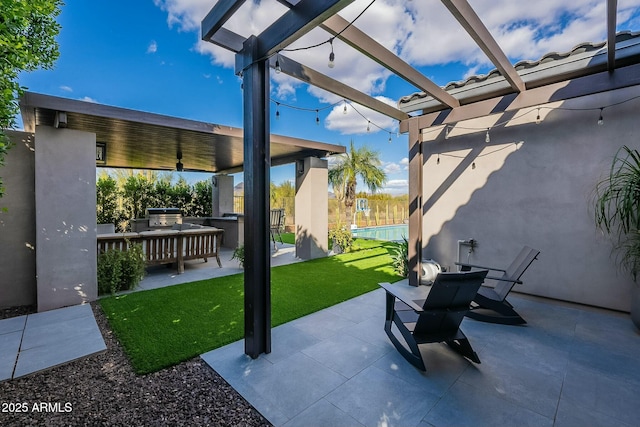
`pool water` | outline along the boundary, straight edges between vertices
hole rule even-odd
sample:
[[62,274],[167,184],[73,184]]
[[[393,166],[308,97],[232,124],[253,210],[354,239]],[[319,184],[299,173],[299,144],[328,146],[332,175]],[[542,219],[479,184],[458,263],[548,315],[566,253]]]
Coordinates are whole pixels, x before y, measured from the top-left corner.
[[368,227],[352,229],[352,233],[353,237],[391,241],[402,241],[403,237],[408,238],[408,224],[401,224],[399,225],[384,226],[372,227]]

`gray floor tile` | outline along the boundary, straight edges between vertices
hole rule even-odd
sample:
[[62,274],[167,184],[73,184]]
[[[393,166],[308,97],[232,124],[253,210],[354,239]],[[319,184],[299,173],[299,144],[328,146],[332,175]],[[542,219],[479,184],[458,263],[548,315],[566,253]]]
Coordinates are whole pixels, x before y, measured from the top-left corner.
[[338,334],[302,351],[306,355],[311,357],[330,369],[348,378],[352,377],[385,355],[393,349],[388,346],[379,346],[371,344],[349,335],[343,334]]
[[561,399],[555,419],[554,427],[580,427],[584,426],[595,427],[609,427],[613,426],[620,427],[630,427],[637,426],[637,418],[634,423],[628,424],[618,420],[614,421],[610,415],[605,414],[594,411],[592,408],[588,408],[575,404],[567,399]]
[[22,331],[16,331],[18,332],[7,333],[0,335],[0,381],[12,378],[14,369],[16,362],[22,336]]
[[274,363],[287,358],[297,352],[305,349],[320,342],[321,339],[312,335],[305,331],[299,329],[294,321],[277,327],[272,330],[272,349],[271,353],[261,356]]
[[335,310],[330,309],[326,309],[296,320],[293,323],[295,327],[303,331],[307,334],[321,339],[330,337],[342,330],[356,326],[356,323],[344,317],[337,314]]
[[38,346],[25,350],[21,350],[17,362],[14,377],[19,377],[52,367],[102,351],[106,350],[106,346],[99,332],[94,331],[75,336],[74,339],[63,339],[55,343],[49,343],[43,346]]
[[345,331],[345,333],[358,338],[364,341],[380,346],[391,346],[393,349],[391,342],[386,334],[384,330],[384,315],[382,312],[379,316],[373,317],[363,321]]
[[564,375],[560,374],[552,375],[546,372],[529,368],[521,363],[506,360],[484,351],[480,364],[473,369],[466,370],[459,380],[489,394],[494,394],[499,397],[517,404],[552,419],[558,407]]
[[80,318],[85,317],[93,317],[93,313],[90,304],[82,304],[84,305],[79,305],[31,314],[27,318],[26,328],[38,327]]
[[359,427],[364,426],[346,413],[324,399],[321,399],[291,420],[284,425],[284,427],[310,427],[314,426],[333,427]]
[[565,377],[561,398],[561,404],[571,404],[582,408],[585,413],[592,413],[608,416],[612,420],[618,420],[633,425],[638,425],[639,414],[638,407],[638,396],[640,396],[640,385],[628,381],[623,378],[617,378],[597,370],[585,368],[576,362],[571,362]]
[[342,385],[326,397],[327,400],[366,426],[416,426],[438,400],[438,396],[427,392],[395,376],[389,374],[375,367],[369,367]]
[[465,370],[476,370],[476,365],[450,349],[446,344],[435,343],[421,346],[421,353],[427,369],[426,372],[415,368],[394,348],[387,355],[376,362],[374,366],[387,373],[397,377],[434,395],[441,396],[457,381]]
[[27,315],[20,316],[1,320],[0,321],[0,335],[21,331],[23,331],[26,321]]
[[27,326],[25,329],[21,347],[21,352],[35,347],[44,346],[62,341],[66,341],[72,343],[77,341],[82,342],[75,337],[89,338],[93,336],[102,340],[102,338],[93,315],[89,316],[66,320],[60,320],[45,324],[39,324],[35,327],[32,322],[27,322]]
[[445,395],[423,420],[437,427],[451,426],[553,426],[553,420],[479,389],[464,383],[457,382]]

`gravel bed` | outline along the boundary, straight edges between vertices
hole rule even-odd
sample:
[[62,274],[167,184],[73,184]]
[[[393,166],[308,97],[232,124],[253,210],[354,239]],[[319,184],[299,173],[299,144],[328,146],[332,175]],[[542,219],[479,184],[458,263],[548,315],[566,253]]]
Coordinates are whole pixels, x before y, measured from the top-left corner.
[[[108,349],[104,352],[51,369],[22,378],[0,382],[0,426],[73,426],[77,425],[158,426],[271,426],[269,422],[249,404],[221,377],[199,357],[149,375],[136,375],[119,343],[115,338],[99,305],[91,304],[97,321]],[[0,318],[33,312],[33,308],[17,308],[0,311]],[[26,411],[16,413],[20,408]]]

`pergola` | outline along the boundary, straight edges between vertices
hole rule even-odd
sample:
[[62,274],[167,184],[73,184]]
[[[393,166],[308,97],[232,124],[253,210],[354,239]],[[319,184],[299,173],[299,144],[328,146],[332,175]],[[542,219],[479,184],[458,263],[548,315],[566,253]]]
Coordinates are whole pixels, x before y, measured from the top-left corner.
[[[270,278],[267,235],[262,231],[267,227],[269,168],[269,67],[275,67],[276,55],[281,72],[398,120],[403,133],[409,132],[409,282],[418,285],[422,242],[422,158],[420,140],[421,129],[437,124],[446,124],[499,112],[504,113],[528,106],[534,106],[552,100],[558,85],[571,78],[580,81],[562,96],[570,98],[640,83],[638,66],[616,69],[629,64],[615,58],[617,0],[607,0],[606,16],[607,28],[607,61],[591,63],[569,71],[526,81],[517,71],[467,0],[441,0],[446,7],[495,66],[505,83],[471,96],[455,96],[441,88],[399,57],[337,14],[354,0],[277,0],[289,9],[260,34],[246,38],[227,29],[223,26],[243,4],[245,0],[219,0],[202,21],[202,39],[236,53],[236,73],[242,75],[244,85],[245,173],[247,210],[246,251],[245,292],[245,352],[252,357],[270,352]],[[304,65],[282,55],[280,51],[316,27],[320,27],[413,85],[428,102],[405,103],[404,107],[394,108]],[[616,70],[618,78],[610,78]]]

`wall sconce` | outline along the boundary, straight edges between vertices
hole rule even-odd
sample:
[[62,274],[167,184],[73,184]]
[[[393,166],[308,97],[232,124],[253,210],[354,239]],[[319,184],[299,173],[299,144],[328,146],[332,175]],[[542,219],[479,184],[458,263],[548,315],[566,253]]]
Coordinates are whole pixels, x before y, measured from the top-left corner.
[[297,160],[296,163],[296,170],[297,176],[301,176],[304,174],[305,170],[304,164],[304,160]]
[[213,176],[212,179],[212,186],[217,188],[218,184],[218,182],[217,177]]
[[57,128],[66,128],[67,126],[67,113],[65,112],[60,111],[56,111],[54,121],[54,127]]
[[106,143],[102,142],[96,142],[96,164],[100,164],[102,165],[106,164]]

